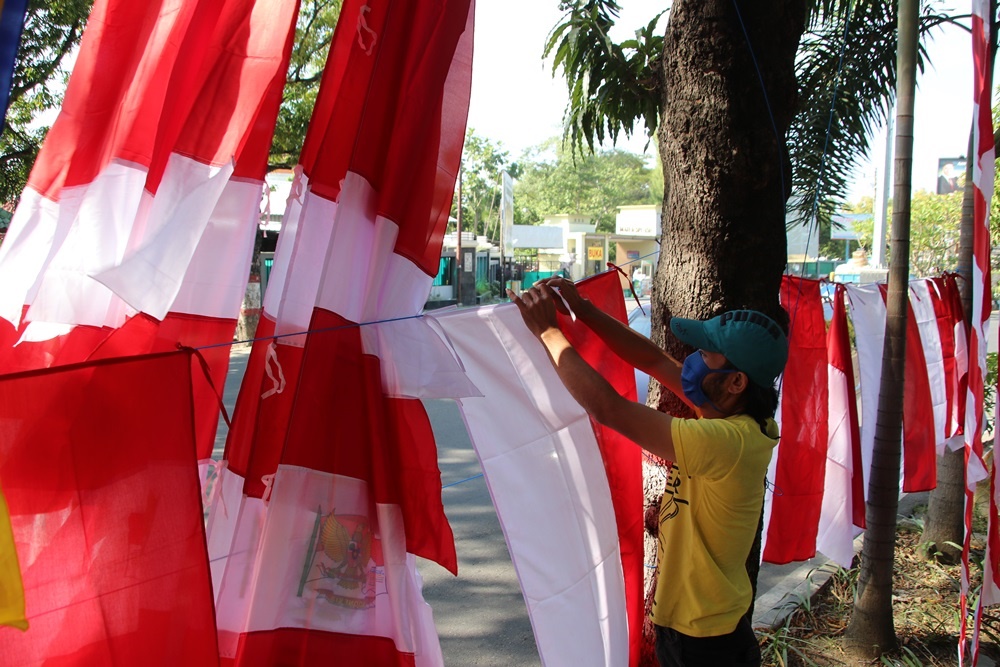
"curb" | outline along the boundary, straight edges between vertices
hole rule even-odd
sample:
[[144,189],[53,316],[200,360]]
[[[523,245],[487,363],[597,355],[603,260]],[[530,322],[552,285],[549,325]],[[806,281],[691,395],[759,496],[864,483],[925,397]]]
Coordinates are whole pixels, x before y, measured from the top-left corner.
[[[756,599],[752,627],[756,630],[772,631],[783,625],[789,616],[807,601],[811,601],[827,584],[840,567],[817,552],[816,558],[804,562],[786,575],[766,593]],[[897,526],[900,519],[911,517],[916,506],[927,503],[928,492],[905,494],[900,500],[897,512]],[[854,539],[854,553],[859,554],[863,544],[863,534]]]

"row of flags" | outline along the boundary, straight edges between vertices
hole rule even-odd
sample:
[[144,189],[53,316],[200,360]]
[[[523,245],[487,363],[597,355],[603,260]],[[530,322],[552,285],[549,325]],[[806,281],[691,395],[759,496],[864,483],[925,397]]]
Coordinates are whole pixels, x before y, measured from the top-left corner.
[[[422,399],[458,400],[486,477],[524,594],[542,661],[548,666],[638,664],[643,610],[642,511],[642,463],[638,448],[593,423],[564,389],[512,305],[421,315],[438,262],[462,151],[471,85],[473,4],[470,0],[423,2],[345,0],[292,187],[261,320],[221,462],[210,461],[228,348],[246,286],[269,142],[281,99],[298,7],[292,0],[96,0],[60,114],[37,161],[0,253],[0,482],[9,507],[9,523],[0,520],[0,546],[12,537],[18,559],[0,558],[0,621],[26,629],[0,628],[0,654],[12,665],[75,664],[305,665],[340,655],[358,656],[356,664],[432,666],[444,664],[431,610],[423,599],[418,556],[457,572],[454,540],[443,510],[435,441]],[[782,383],[782,441],[772,462],[763,558],[778,563],[809,558],[818,550],[846,566],[862,523],[885,319],[884,295],[878,286],[837,286],[828,334],[820,283],[786,276],[780,298],[792,318],[790,362]],[[987,296],[968,335],[961,319],[955,280],[950,276],[911,284],[902,489],[934,488],[936,452],[964,445],[973,465],[981,454],[981,416],[968,422],[964,406],[981,409],[983,364],[984,331]],[[579,322],[565,321],[567,334],[623,394],[634,398],[634,379]],[[619,280],[609,273],[580,286],[601,307],[624,320]],[[854,325],[861,378],[853,378],[846,306]]]

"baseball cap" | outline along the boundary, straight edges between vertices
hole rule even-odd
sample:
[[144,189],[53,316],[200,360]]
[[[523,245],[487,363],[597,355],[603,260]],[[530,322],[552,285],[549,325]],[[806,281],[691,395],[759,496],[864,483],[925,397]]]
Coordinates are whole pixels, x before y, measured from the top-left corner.
[[704,321],[674,317],[670,322],[671,330],[678,339],[687,344],[703,350],[722,354],[739,370],[744,372],[753,383],[769,388],[784,369],[788,355],[788,341],[782,329],[768,316],[756,310],[734,310]]

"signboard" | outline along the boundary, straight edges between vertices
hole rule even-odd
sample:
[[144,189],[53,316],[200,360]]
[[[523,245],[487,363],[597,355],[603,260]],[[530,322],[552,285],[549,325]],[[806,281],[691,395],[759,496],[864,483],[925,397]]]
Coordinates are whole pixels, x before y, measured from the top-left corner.
[[943,195],[964,189],[964,184],[966,168],[966,159],[963,157],[955,158],[942,158],[938,160],[937,194]]
[[603,248],[599,246],[592,246],[587,248],[587,259],[590,260],[599,261],[603,259]]
[[626,256],[628,260],[638,260],[640,257],[640,251],[636,250],[626,250]]

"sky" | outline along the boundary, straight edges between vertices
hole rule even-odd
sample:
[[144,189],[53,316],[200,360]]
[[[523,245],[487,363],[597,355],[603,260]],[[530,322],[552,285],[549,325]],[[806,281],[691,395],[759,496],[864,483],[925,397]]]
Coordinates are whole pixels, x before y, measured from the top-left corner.
[[[562,115],[568,98],[563,78],[551,78],[551,62],[542,63],[541,56],[547,34],[560,18],[557,0],[478,0],[469,125],[480,135],[502,143],[514,160],[526,149],[561,133]],[[950,26],[937,31],[928,48],[931,64],[919,74],[914,116],[914,156],[912,179],[914,189],[935,190],[939,159],[966,155],[972,114],[972,54],[970,33]],[[874,196],[876,172],[884,169],[885,135],[884,129],[870,137],[871,158],[857,163],[848,199],[852,202],[865,195]],[[616,40],[626,39],[667,4],[662,0],[620,0],[622,11],[612,36]],[[619,140],[618,147],[642,154],[646,139],[644,130],[630,141]],[[661,20],[660,29],[665,28],[667,16]],[[656,145],[651,145],[647,154],[652,155]]]

